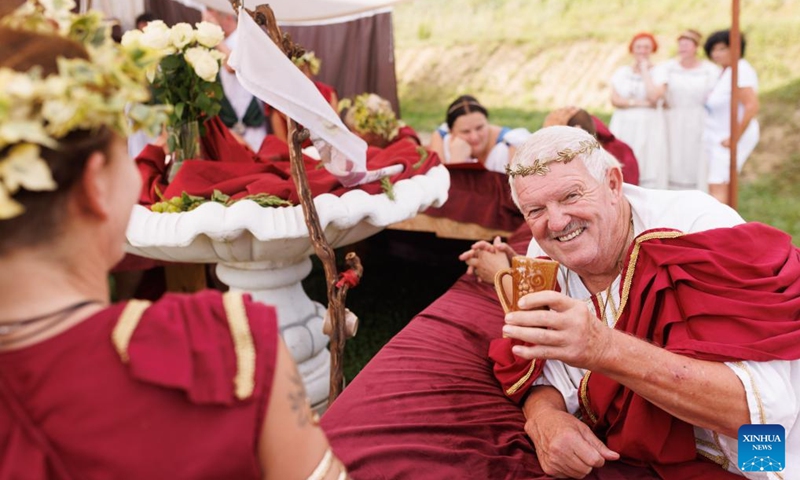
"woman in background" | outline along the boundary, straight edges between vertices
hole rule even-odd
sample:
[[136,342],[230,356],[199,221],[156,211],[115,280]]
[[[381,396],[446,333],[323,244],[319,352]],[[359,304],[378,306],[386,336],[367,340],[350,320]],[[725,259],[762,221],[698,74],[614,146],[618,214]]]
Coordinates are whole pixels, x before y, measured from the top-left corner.
[[659,106],[659,98],[663,92],[654,81],[650,56],[657,51],[658,45],[652,34],[644,32],[635,35],[629,44],[629,51],[633,58],[633,64],[619,67],[614,73],[611,80],[612,93],[611,101],[615,109],[609,124],[609,129],[614,135],[632,148],[639,164],[639,186],[651,188],[666,188],[668,167],[667,162],[666,133],[663,113]]
[[707,166],[703,159],[703,135],[706,119],[705,101],[721,72],[720,68],[710,62],[697,57],[698,47],[701,43],[701,34],[695,30],[690,29],[681,33],[678,38],[678,56],[656,67],[654,74],[657,84],[661,85],[664,92],[669,159],[669,179],[668,188],[677,190],[690,189],[707,190]]
[[514,154],[516,147],[525,141],[530,134],[525,128],[513,129],[490,124],[488,111],[474,96],[462,95],[455,100],[447,107],[446,120],[432,135],[429,148],[438,154],[445,165],[473,165],[477,168],[496,172],[505,173],[505,168]]
[[[711,34],[705,43],[704,49],[708,57],[716,64],[724,69],[710,93],[705,104],[709,113],[704,134],[705,155],[708,162],[708,181],[709,193],[722,202],[727,204],[729,200],[728,186],[730,181],[730,113],[732,97],[731,72],[732,58],[730,48],[730,33],[728,29]],[[759,109],[758,92],[758,77],[752,66],[744,59],[746,42],[743,34],[740,43],[741,58],[738,63],[738,131],[740,135],[737,145],[737,171],[741,171],[742,167],[758,143],[760,135],[759,125],[756,116]]]

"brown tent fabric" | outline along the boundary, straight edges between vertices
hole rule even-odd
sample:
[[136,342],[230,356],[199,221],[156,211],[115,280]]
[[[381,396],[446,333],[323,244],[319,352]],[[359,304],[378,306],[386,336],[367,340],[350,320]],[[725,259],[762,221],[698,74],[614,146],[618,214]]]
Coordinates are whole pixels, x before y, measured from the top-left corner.
[[308,50],[313,51],[322,61],[318,80],[335,87],[340,99],[367,92],[375,93],[390,101],[399,117],[400,113],[396,86],[393,29],[391,11],[355,19],[347,22],[312,26],[286,26],[281,29],[291,34],[291,38]]
[[[370,15],[339,23],[328,23],[319,25],[281,26],[283,31],[291,34],[293,40],[308,50],[313,51],[322,60],[320,72],[317,79],[334,87],[340,98],[348,97],[366,92],[376,93],[391,102],[396,112],[400,116],[395,68],[393,28],[391,12],[384,11],[374,15]],[[181,22],[194,23],[200,21],[200,12],[172,0],[146,0],[146,9],[169,25]]]
[[178,2],[170,0],[145,0],[145,10],[153,14],[156,18],[164,21],[167,25],[171,26],[180,22],[186,22],[192,24],[201,21],[201,12],[197,9],[186,6]]

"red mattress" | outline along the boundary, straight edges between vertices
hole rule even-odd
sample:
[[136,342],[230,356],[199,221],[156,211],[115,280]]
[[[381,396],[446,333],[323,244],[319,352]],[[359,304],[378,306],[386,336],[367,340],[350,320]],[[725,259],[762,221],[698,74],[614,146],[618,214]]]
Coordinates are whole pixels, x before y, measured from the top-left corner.
[[[347,388],[322,418],[322,424],[335,452],[345,463],[354,479],[370,480],[391,479],[548,479],[537,462],[532,444],[524,432],[524,418],[519,408],[504,396],[492,373],[492,365],[487,356],[489,341],[500,336],[503,314],[493,289],[489,285],[477,283],[474,278],[463,276],[442,296],[416,317],[378,353]],[[588,478],[615,480],[658,479],[650,470],[614,462],[592,473]],[[530,233],[523,225],[512,238],[512,244],[519,253],[525,252]]]

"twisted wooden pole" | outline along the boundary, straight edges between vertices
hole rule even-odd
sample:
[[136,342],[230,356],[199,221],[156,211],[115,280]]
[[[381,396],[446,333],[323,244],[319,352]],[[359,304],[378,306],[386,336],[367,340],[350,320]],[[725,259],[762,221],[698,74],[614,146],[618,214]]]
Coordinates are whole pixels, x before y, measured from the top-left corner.
[[[339,274],[337,270],[335,252],[328,242],[320,223],[307,177],[301,149],[302,143],[310,137],[307,129],[299,129],[296,122],[287,116],[288,136],[290,140],[290,154],[291,174],[297,190],[304,217],[315,252],[323,264],[327,286],[328,314],[332,324],[329,347],[331,357],[330,390],[328,402],[329,407],[342,391],[344,386],[343,365],[343,355],[347,336],[345,303],[347,291],[351,286],[349,282],[339,281]],[[304,49],[292,42],[288,34],[283,34],[278,27],[272,11],[268,5],[258,5],[254,11],[243,9],[262,27],[273,42],[290,58],[302,55]],[[355,253],[351,252],[347,254],[346,264],[356,277],[360,278],[363,271],[360,260]],[[238,14],[239,0],[229,0]]]

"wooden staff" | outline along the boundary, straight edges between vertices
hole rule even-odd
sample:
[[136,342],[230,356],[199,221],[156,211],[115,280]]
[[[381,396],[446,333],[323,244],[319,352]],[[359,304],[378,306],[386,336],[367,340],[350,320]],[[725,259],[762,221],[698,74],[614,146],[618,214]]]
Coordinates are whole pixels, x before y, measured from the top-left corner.
[[737,164],[738,140],[740,136],[739,127],[739,118],[738,65],[741,52],[741,48],[739,20],[740,4],[739,0],[732,0],[732,21],[730,35],[731,77],[730,133],[729,193],[729,199],[728,204],[736,210],[738,202],[738,171]]
[[[290,154],[291,174],[295,184],[303,211],[304,217],[315,252],[323,264],[327,286],[328,312],[332,325],[329,348],[331,357],[330,386],[328,405],[332,404],[344,388],[343,365],[343,356],[346,339],[346,321],[345,302],[347,292],[351,285],[347,282],[339,282],[339,275],[337,270],[335,252],[328,242],[321,227],[306,174],[301,148],[302,143],[309,138],[309,132],[304,128],[299,130],[296,122],[287,116],[288,136],[291,140],[290,145]],[[292,42],[290,36],[281,32],[275,20],[273,12],[268,5],[258,5],[254,11],[243,9],[262,27],[273,42],[291,59],[304,53],[302,48]],[[354,252],[347,253],[346,264],[359,279],[363,272],[360,260]],[[239,0],[229,0],[238,15],[240,4]]]

